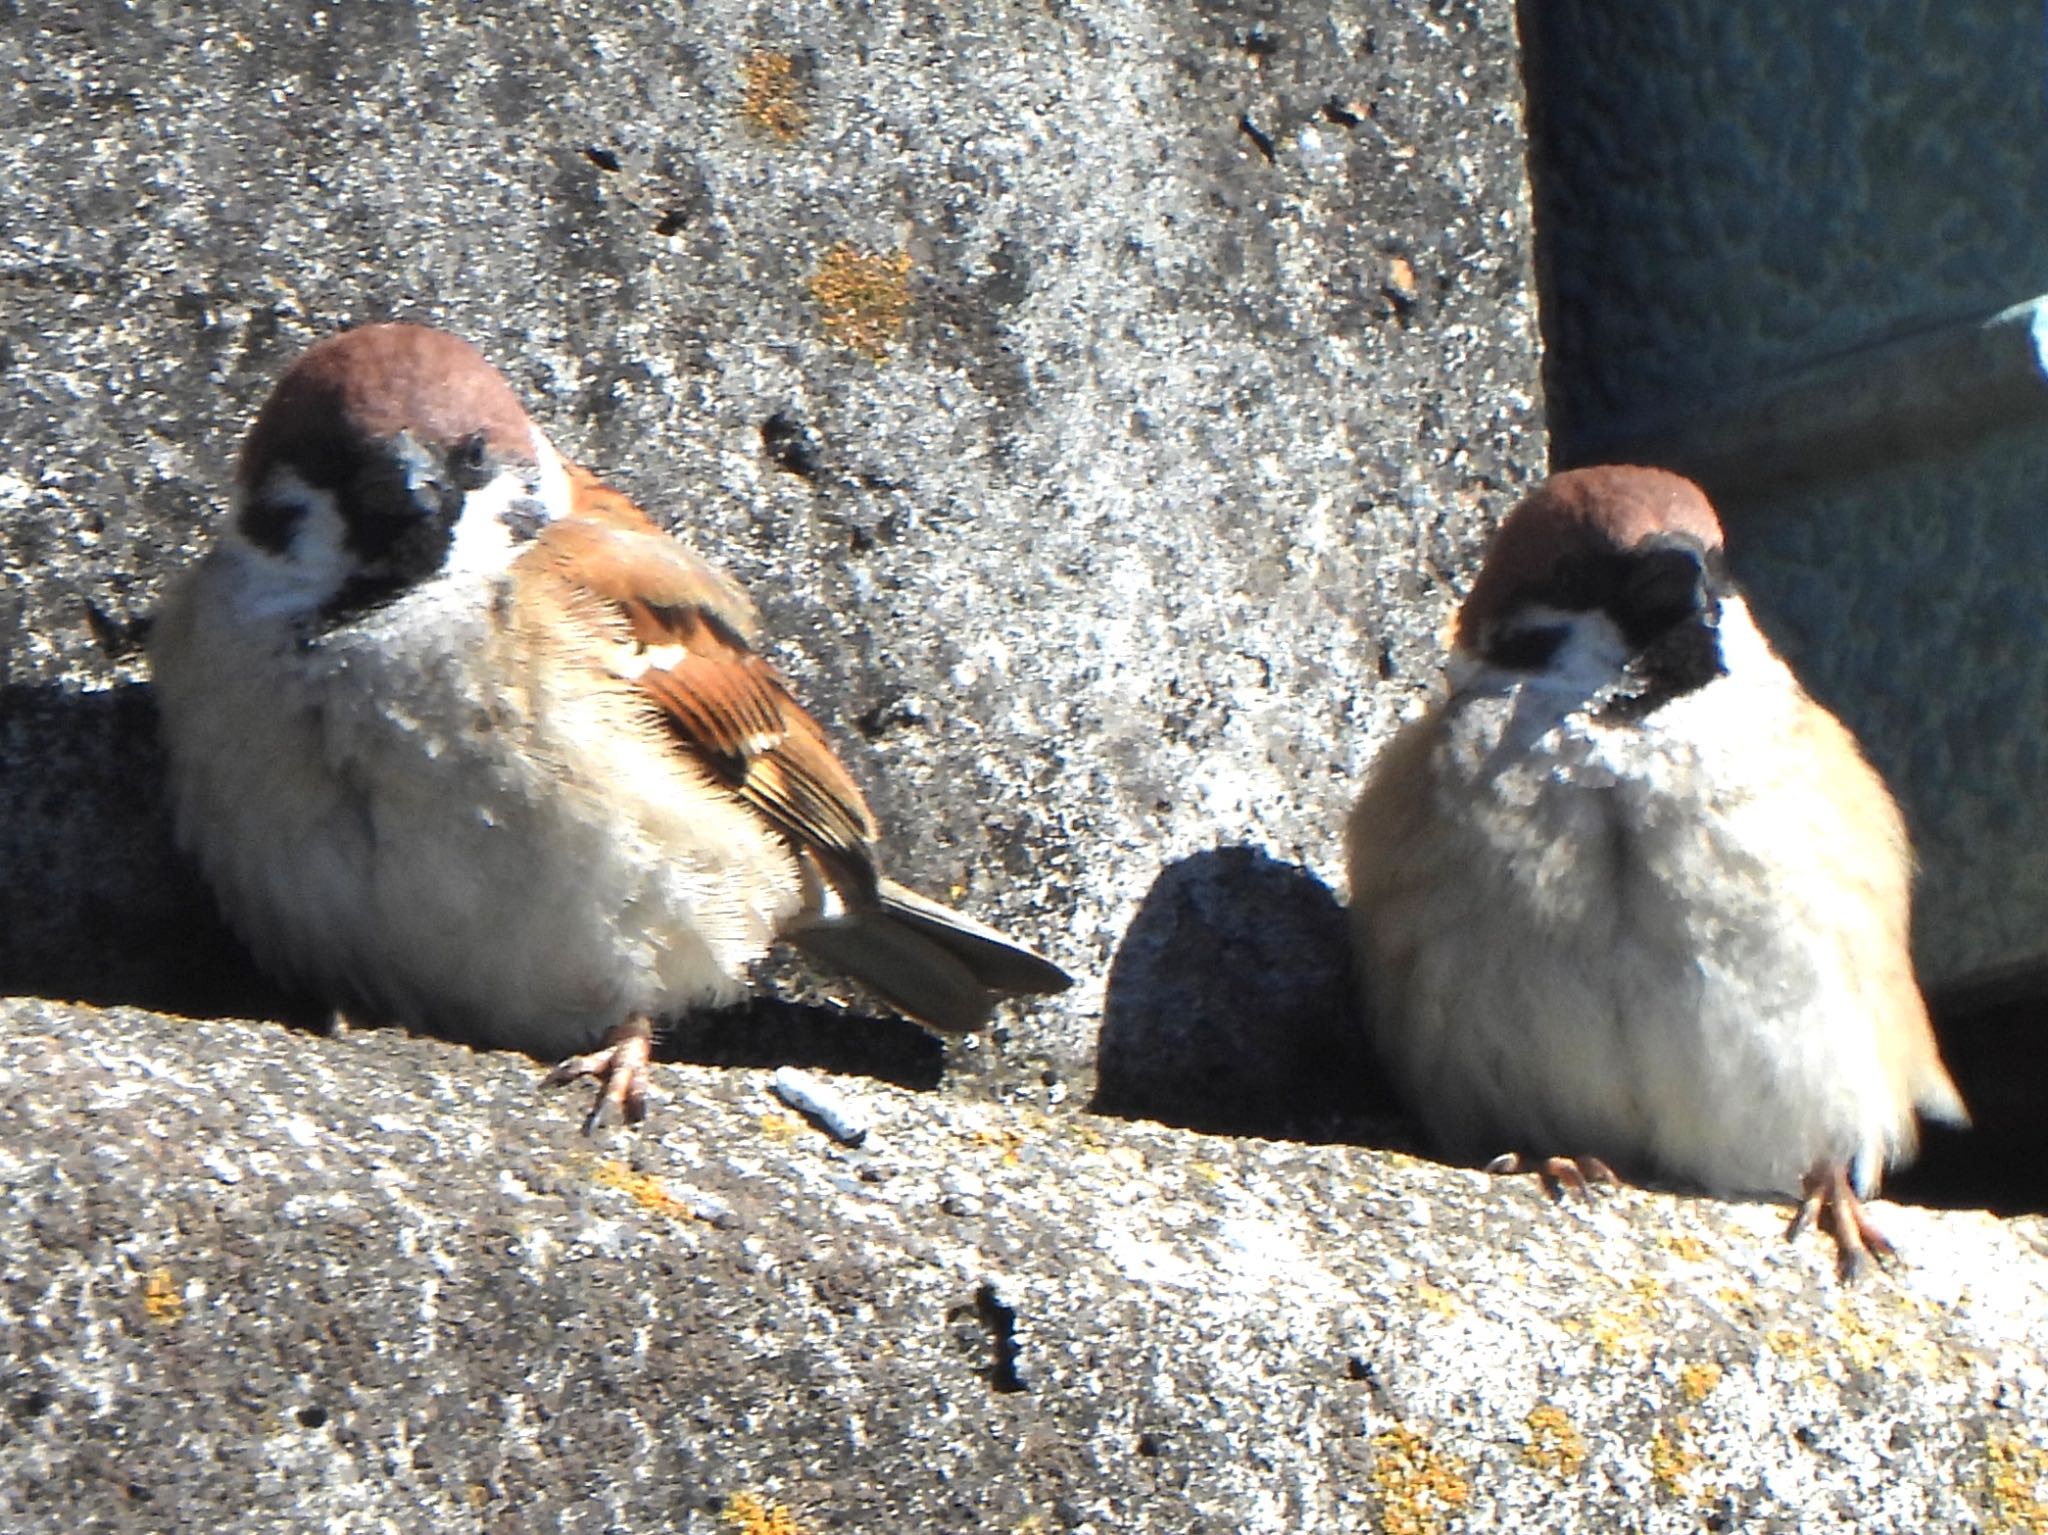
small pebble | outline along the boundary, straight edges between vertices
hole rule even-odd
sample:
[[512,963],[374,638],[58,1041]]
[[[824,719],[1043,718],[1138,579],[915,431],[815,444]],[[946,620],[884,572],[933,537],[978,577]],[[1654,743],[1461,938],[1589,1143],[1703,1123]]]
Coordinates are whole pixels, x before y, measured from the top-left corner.
[[857,1147],[867,1138],[869,1127],[859,1109],[845,1097],[815,1077],[787,1066],[774,1072],[771,1086],[778,1097],[843,1144]]

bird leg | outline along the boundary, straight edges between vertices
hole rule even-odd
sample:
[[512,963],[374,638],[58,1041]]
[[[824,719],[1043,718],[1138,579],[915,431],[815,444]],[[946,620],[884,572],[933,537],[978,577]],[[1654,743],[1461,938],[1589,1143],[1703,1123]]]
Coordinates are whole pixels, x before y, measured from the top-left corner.
[[[1546,1192],[1559,1199],[1568,1191],[1590,1199],[1596,1186],[1618,1189],[1623,1186],[1622,1181],[1604,1161],[1591,1155],[1555,1156],[1546,1159],[1533,1169]],[[1520,1153],[1511,1151],[1498,1156],[1486,1165],[1486,1172],[1498,1174],[1516,1174],[1532,1170]]]
[[563,1060],[544,1080],[543,1087],[557,1087],[586,1077],[600,1081],[600,1093],[582,1127],[586,1135],[595,1134],[613,1111],[628,1125],[644,1121],[652,1050],[652,1023],[648,1017],[637,1013],[607,1032],[598,1050]]
[[1897,1258],[1896,1248],[1870,1220],[1850,1181],[1847,1164],[1822,1162],[1809,1171],[1802,1180],[1803,1199],[1787,1231],[1787,1240],[1794,1239],[1818,1220],[1836,1243],[1839,1275],[1845,1281],[1858,1278],[1868,1258],[1882,1263]]

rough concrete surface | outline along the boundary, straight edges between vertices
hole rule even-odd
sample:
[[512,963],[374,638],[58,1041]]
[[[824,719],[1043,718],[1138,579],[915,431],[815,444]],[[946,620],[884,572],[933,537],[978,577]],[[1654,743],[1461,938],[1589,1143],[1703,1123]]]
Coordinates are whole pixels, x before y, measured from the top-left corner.
[[[163,581],[217,516],[238,434],[288,358],[340,324],[396,315],[451,325],[500,362],[558,442],[606,471],[750,584],[778,638],[773,651],[835,733],[884,820],[891,872],[1043,945],[1084,983],[954,1062],[955,1081],[1088,1092],[1110,971],[1143,978],[1161,946],[1214,973],[1254,949],[1261,965],[1330,979],[1293,986],[1307,1011],[1277,1020],[1251,985],[1252,1016],[1184,1018],[1177,999],[1122,986],[1117,1028],[1160,1065],[1124,1105],[1174,1104],[1221,1050],[1232,1101],[1279,1123],[1345,1084],[1277,1070],[1273,1033],[1342,1034],[1349,995],[1330,953],[1339,825],[1359,767],[1435,670],[1438,631],[1485,526],[1543,464],[1513,28],[1506,5],[683,7],[588,0],[550,7],[0,6],[0,282],[4,706],[0,823],[0,989],[207,1011],[274,1011],[165,844],[137,637]],[[1202,885],[1205,940],[1132,924],[1164,879]],[[1255,909],[1214,880],[1250,859],[1271,871]]]
[[[1488,525],[1543,466],[1513,27],[1505,3],[641,5],[0,4],[0,990],[36,995],[0,1008],[0,1529],[133,1530],[1346,1530],[2023,1526],[2042,1514],[2039,1224],[1885,1209],[1911,1270],[1844,1292],[1822,1247],[1778,1242],[1784,1212],[1631,1192],[1585,1207],[1330,1138],[1390,1143],[1350,1014],[1335,834],[1363,763],[1433,677],[1439,633]],[[1043,945],[1083,979],[1073,993],[948,1047],[799,971],[766,978],[779,1000],[674,1025],[651,1132],[588,1143],[527,1061],[386,1033],[323,1039],[270,1022],[298,1007],[264,988],[167,841],[140,636],[160,586],[217,516],[238,432],[293,352],[341,325],[386,316],[449,324],[500,360],[545,427],[745,578],[887,824],[892,872]],[[768,1066],[825,1071],[871,1133],[848,1149],[770,1096]]]
[[16,1002],[0,1012],[0,1525],[13,1532],[235,1530],[766,1531],[778,1506],[800,1531],[1209,1532],[1540,1530],[2041,1529],[2048,1225],[1877,1206],[1910,1267],[1845,1290],[1821,1241],[1783,1242],[1784,1210],[1639,1192],[1553,1206],[1533,1185],[1354,1148],[1217,1137],[836,1077],[828,1082],[868,1132],[850,1149],[794,1114],[759,1070],[661,1067],[655,1121],[643,1135],[585,1141],[574,1102],[541,1097],[531,1062],[383,1032],[320,1040],[276,1027]]

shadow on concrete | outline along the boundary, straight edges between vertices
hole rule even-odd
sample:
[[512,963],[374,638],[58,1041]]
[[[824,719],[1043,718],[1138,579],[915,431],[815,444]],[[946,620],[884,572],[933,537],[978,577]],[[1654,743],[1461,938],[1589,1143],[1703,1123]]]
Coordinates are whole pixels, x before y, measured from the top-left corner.
[[2036,976],[2029,983],[1988,992],[1974,987],[1930,999],[1943,1055],[1974,1119],[1970,1130],[1927,1127],[1919,1161],[1888,1180],[1885,1193],[1898,1201],[1953,1208],[1985,1208],[2007,1215],[2048,1212],[2048,1012],[2048,976]]
[[222,921],[196,870],[172,845],[152,691],[139,683],[92,692],[37,686],[0,688],[0,927],[0,992],[106,1005],[133,1005],[164,1013],[198,1017],[276,1017],[306,1022],[306,1011],[261,974]]
[[1334,894],[1310,871],[1246,845],[1199,853],[1166,867],[1149,891],[1111,964],[1099,1048],[1095,1111],[1119,1117],[1148,1119],[1208,1132],[1385,1145],[1410,1141],[1381,1088],[1358,1020],[1344,911]]
[[860,1076],[914,1090],[929,1091],[939,1087],[946,1070],[946,1049],[939,1039],[909,1020],[893,1015],[872,1015],[838,1007],[761,995],[731,1008],[701,1011],[659,1024],[656,1037],[656,1059],[710,1066],[767,1067],[793,1066]]

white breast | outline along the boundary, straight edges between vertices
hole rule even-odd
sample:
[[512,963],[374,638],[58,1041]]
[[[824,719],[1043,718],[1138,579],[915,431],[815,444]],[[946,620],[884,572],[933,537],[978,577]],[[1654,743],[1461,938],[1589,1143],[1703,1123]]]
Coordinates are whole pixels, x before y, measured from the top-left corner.
[[553,1055],[587,1047],[630,1012],[668,1013],[737,996],[743,973],[798,905],[796,864],[782,842],[710,791],[702,772],[670,749],[634,697],[556,646],[536,644],[510,578],[476,571],[441,577],[358,622],[302,646],[286,624],[234,618],[235,549],[212,553],[165,604],[153,650],[181,838],[197,854],[229,917],[268,966],[330,996],[416,1026]]
[[1463,1153],[1587,1154],[1719,1191],[1793,1191],[1817,1160],[1851,1160],[1870,1182],[1891,1148],[1911,1138],[1910,1109],[1885,1073],[1826,869],[1821,840],[1832,834],[1822,774],[1782,764],[1792,710],[1809,706],[1734,603],[1727,620],[1731,675],[1656,709],[1640,726],[1599,724],[1571,694],[1527,685],[1464,692],[1422,728],[1431,738],[1407,754],[1435,783],[1383,787],[1423,801],[1406,816],[1368,793],[1353,827],[1354,884],[1377,1041],[1408,1100],[1440,1141]]

